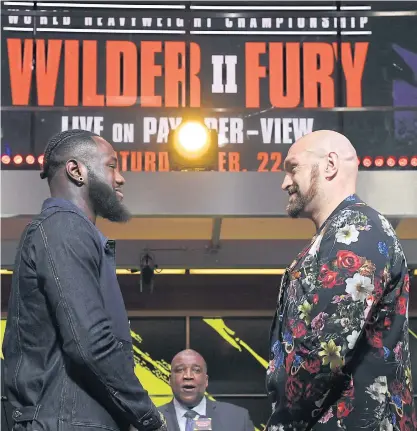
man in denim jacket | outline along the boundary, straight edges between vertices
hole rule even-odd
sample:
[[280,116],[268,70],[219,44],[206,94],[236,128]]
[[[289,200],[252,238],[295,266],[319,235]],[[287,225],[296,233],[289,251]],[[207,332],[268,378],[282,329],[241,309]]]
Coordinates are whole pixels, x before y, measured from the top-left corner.
[[47,178],[52,196],[44,202],[41,213],[25,228],[16,256],[4,343],[5,371],[4,377],[7,394],[15,409],[13,415],[15,430],[127,430],[131,427],[141,431],[166,430],[165,420],[156,408],[135,375],[129,324],[123,300],[115,273],[115,243],[106,239],[95,225],[97,215],[118,222],[127,221],[130,216],[122,201],[123,195],[121,189],[125,181],[118,170],[116,155],[111,145],[102,138],[88,131],[72,130],[59,133],[51,139],[45,151],[42,178]]

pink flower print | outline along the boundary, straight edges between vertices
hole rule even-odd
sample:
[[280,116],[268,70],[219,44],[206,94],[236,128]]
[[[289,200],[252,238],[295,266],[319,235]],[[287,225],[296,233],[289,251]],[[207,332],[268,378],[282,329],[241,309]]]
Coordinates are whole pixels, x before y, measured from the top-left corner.
[[319,332],[324,329],[325,320],[328,316],[328,314],[323,312],[321,312],[312,320],[311,325],[312,329],[317,332]]

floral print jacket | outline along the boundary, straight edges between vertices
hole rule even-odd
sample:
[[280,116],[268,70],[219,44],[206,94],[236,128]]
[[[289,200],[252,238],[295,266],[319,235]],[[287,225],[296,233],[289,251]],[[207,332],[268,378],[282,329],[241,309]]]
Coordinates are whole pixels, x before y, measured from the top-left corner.
[[270,361],[267,373],[267,389],[273,404],[273,412],[266,427],[268,431],[300,430],[329,431],[343,430],[394,431],[413,431],[417,429],[416,413],[413,403],[408,327],[409,276],[405,257],[394,230],[388,221],[380,214],[362,202],[355,194],[342,202],[319,230],[309,246],[301,252],[283,277],[270,339]]

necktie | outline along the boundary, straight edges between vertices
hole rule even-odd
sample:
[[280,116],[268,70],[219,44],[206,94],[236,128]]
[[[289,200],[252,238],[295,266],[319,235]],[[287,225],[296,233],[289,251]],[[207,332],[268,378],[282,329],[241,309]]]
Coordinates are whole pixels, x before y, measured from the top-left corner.
[[186,423],[185,431],[193,431],[193,420],[197,415],[198,417],[198,413],[193,410],[188,410],[183,416],[187,418]]

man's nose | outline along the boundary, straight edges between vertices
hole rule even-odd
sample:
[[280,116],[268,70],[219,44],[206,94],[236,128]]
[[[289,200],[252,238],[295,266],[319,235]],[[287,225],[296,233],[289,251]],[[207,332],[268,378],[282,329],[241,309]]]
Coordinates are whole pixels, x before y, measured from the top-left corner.
[[122,186],[125,184],[125,180],[124,178],[118,170],[116,172],[116,176],[115,180],[117,184],[117,185]]
[[281,186],[284,191],[288,189],[288,187],[290,187],[292,183],[292,181],[288,174],[286,174],[283,181],[282,186]]
[[184,373],[184,379],[193,379],[194,377],[194,375],[191,369],[187,369]]

